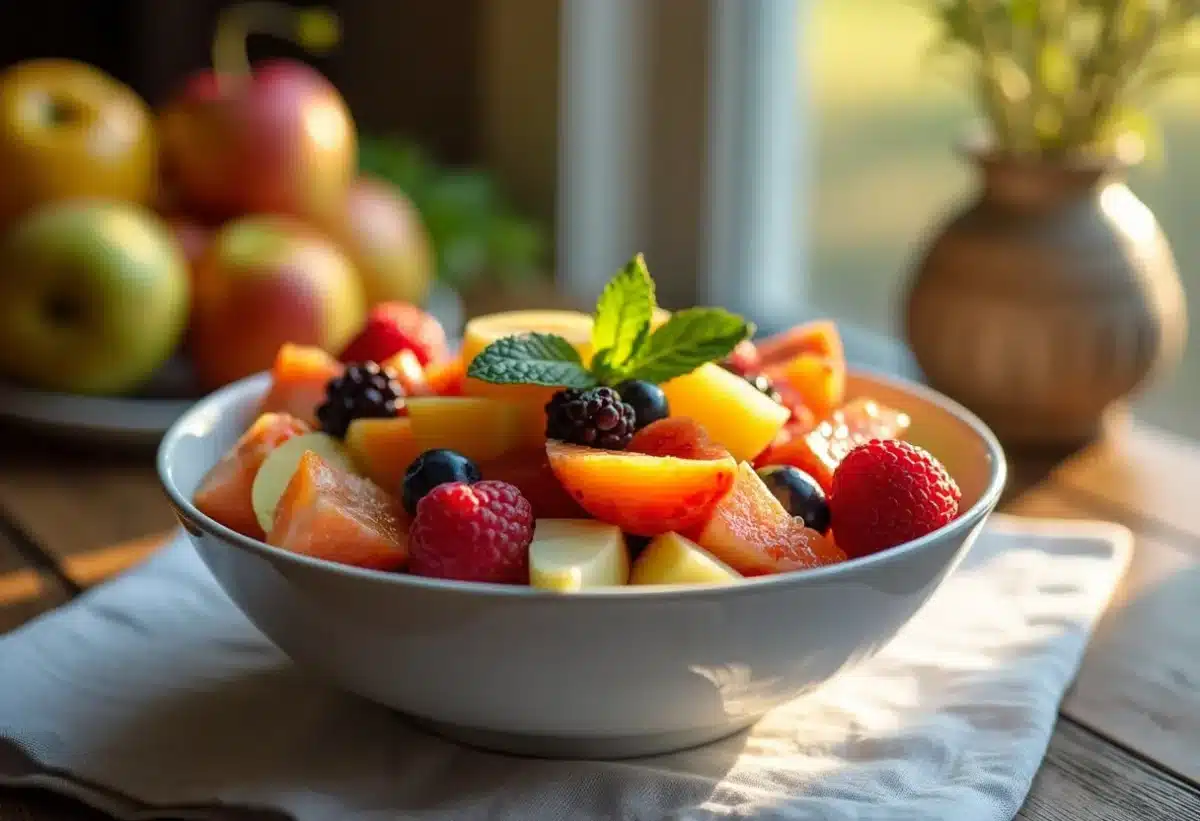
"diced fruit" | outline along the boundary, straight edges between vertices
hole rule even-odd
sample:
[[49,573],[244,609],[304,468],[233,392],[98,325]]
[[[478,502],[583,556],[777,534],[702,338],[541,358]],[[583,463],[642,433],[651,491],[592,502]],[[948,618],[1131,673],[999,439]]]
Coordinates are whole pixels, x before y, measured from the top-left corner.
[[872,440],[855,448],[844,458],[834,474],[831,505],[838,542],[851,556],[865,556],[921,537],[950,523],[957,516],[961,495],[960,489],[939,461],[925,450],[900,440]]
[[702,460],[719,459],[730,455],[725,448],[712,442],[703,426],[689,417],[675,416],[655,422],[635,434],[626,450],[654,456]]
[[742,578],[738,572],[699,545],[678,533],[671,532],[658,535],[641,551],[633,565],[629,583],[636,585],[708,585],[734,582]]
[[663,387],[673,415],[691,417],[705,427],[712,440],[726,447],[736,460],[752,459],[771,443],[790,417],[789,411],[757,390],[741,377],[715,364],[708,363],[688,374],[667,382]]
[[493,460],[521,446],[521,411],[517,406],[504,401],[474,397],[430,397],[409,398],[406,404],[415,440],[420,452],[441,448],[455,450],[473,461],[480,462]]
[[625,585],[628,581],[630,569],[629,556],[623,533],[616,526],[593,520],[539,519],[535,524],[533,539],[529,549],[530,584],[535,587],[563,592],[570,592],[588,588]]
[[830,525],[830,511],[825,492],[814,478],[798,468],[788,465],[774,465],[758,469],[758,474],[766,486],[785,508],[789,515],[803,519],[806,526],[824,535],[828,533]]
[[326,389],[326,399],[317,407],[317,416],[322,430],[337,438],[344,438],[350,423],[355,419],[366,418],[392,418],[398,415],[404,395],[403,389],[390,371],[385,371],[374,360],[348,365],[342,375],[331,380]]
[[416,575],[453,580],[506,584],[527,584],[529,580],[529,546],[533,538],[534,522],[530,504],[515,487],[499,481],[483,481],[474,484],[450,483],[439,485],[420,501],[410,534],[411,572]]
[[311,451],[317,453],[332,467],[351,472],[353,467],[349,457],[339,441],[320,431],[291,438],[272,450],[263,461],[255,477],[251,492],[252,505],[258,522],[264,533],[270,532],[274,522],[277,504],[305,452]]
[[416,355],[413,351],[406,349],[380,363],[382,368],[391,372],[403,390],[404,395],[408,397],[426,395],[435,393],[428,384],[426,374]]
[[407,561],[407,520],[398,500],[367,479],[334,467],[313,451],[306,451],[277,505],[274,524],[267,538],[269,544],[296,553],[348,565],[383,570],[400,570]]
[[445,332],[437,319],[411,303],[396,301],[378,304],[370,310],[364,328],[342,352],[339,358],[346,363],[373,361],[381,363],[404,350],[412,351],[422,367],[430,362],[440,360],[448,355]]
[[351,422],[345,438],[345,445],[358,471],[389,492],[399,492],[405,472],[410,464],[422,453],[412,432],[412,420],[407,416],[388,419],[357,419]]
[[833,413],[831,417],[806,434],[777,442],[754,461],[759,465],[793,465],[815,478],[828,495],[831,491],[833,472],[844,456],[856,446],[873,438],[884,439],[901,438],[912,422],[907,414],[887,407],[869,399],[856,399]]
[[481,480],[481,472],[476,464],[461,454],[449,449],[436,449],[423,452],[408,466],[402,481],[402,499],[405,509],[411,514],[415,515],[419,501],[439,485],[447,483],[457,483],[472,484]]
[[785,363],[769,368],[767,372],[773,380],[787,385],[813,413],[817,419],[824,419],[844,402],[846,387],[846,366],[844,360],[813,353],[802,353]]
[[586,513],[558,480],[550,466],[544,445],[534,450],[523,449],[515,451],[500,458],[480,465],[481,474],[488,479],[499,480],[516,486],[529,501],[536,519],[550,518],[573,519],[586,517]]
[[696,542],[743,575],[761,575],[812,568],[843,561],[847,557],[833,542],[805,526],[803,520],[791,517],[747,462],[740,465],[735,486],[715,507],[710,518],[693,536]]
[[750,340],[742,340],[734,349],[725,362],[729,369],[738,374],[744,376],[757,373],[761,370],[761,360],[756,344]]
[[[500,313],[473,318],[465,326],[461,357],[466,365],[489,344],[503,337],[532,331],[558,334],[568,340],[579,351],[585,362],[590,361],[591,349],[592,316],[580,312],[531,310]],[[464,395],[488,398],[511,402],[521,408],[523,442],[531,448],[540,448],[544,444],[546,420],[544,408],[556,392],[558,388],[527,385],[494,384],[464,377],[461,390]]]
[[634,410],[635,418],[635,429],[639,430],[650,424],[670,416],[669,404],[662,389],[656,384],[641,380],[628,380],[618,385],[616,389],[622,400]]
[[614,389],[607,387],[598,387],[585,390],[568,389],[557,392],[545,409],[545,437],[581,445],[612,450],[623,450],[632,438],[636,422],[633,408],[622,400]]
[[553,333],[566,339],[585,357],[590,357],[593,320],[590,315],[575,311],[549,310],[527,310],[490,314],[474,318],[467,322],[463,334],[462,354],[464,361],[468,363],[491,343],[508,336],[531,332]]
[[761,366],[765,368],[770,366],[782,364],[804,353],[816,355],[836,360],[845,361],[844,349],[836,324],[831,320],[817,320],[798,325],[788,330],[758,342],[756,346]]
[[289,439],[308,433],[311,429],[307,423],[285,413],[263,413],[206,475],[194,495],[194,503],[202,513],[228,528],[248,537],[262,539],[265,533],[258,523],[252,500],[252,487],[260,467],[269,453]]
[[672,530],[683,531],[700,525],[708,519],[713,508],[732,486],[737,466],[731,456],[709,460],[692,460],[617,451],[608,451],[549,440],[546,449],[551,467],[560,482],[588,513],[598,519],[618,526],[625,532],[636,535],[651,536]]
[[316,409],[325,399],[326,387],[330,380],[341,375],[344,367],[330,354],[318,347],[289,344],[282,345],[277,353],[271,373],[272,384],[261,405],[261,412],[285,413],[302,420],[313,427],[317,426]]
[[441,396],[458,396],[462,394],[466,366],[462,357],[458,356],[430,364],[425,371],[425,377],[430,393]]

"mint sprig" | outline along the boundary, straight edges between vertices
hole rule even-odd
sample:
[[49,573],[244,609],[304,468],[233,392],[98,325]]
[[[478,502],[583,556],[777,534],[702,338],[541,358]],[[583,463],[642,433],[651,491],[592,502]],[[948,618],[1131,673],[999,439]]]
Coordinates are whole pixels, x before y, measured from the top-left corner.
[[639,253],[606,284],[597,303],[591,341],[598,375],[602,377],[618,374],[640,348],[649,329],[656,302],[653,282],[646,267],[643,256]]
[[753,335],[754,326],[743,318],[720,308],[692,308],[676,312],[654,332],[649,331],[656,306],[654,285],[641,254],[637,255],[608,282],[597,303],[591,341],[594,354],[589,368],[584,366],[578,352],[565,338],[552,334],[531,332],[503,338],[487,346],[468,366],[467,376],[493,383],[589,388],[598,385],[614,385],[631,378],[660,384],[691,372],[702,365],[726,357],[738,343]]
[[490,344],[469,363],[468,376],[488,382],[502,384],[524,384],[578,388],[588,388],[597,385],[596,379],[584,365],[578,352],[566,339],[554,334],[530,332],[502,338]]

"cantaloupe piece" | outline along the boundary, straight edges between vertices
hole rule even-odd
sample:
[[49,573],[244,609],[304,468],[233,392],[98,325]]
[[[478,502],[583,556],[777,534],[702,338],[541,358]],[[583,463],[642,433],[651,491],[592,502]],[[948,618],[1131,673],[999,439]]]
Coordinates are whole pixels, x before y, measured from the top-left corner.
[[522,412],[519,406],[506,401],[476,397],[440,397],[428,396],[406,400],[407,413],[412,425],[412,433],[418,453],[437,448],[452,449],[478,463],[495,459],[520,448],[523,440],[521,428]]
[[270,452],[291,438],[303,435],[311,431],[311,427],[303,421],[284,413],[264,413],[258,417],[233,446],[207,473],[193,497],[194,504],[202,513],[228,528],[248,537],[262,539],[264,534],[254,510],[252,498],[252,487],[259,469]]
[[275,412],[285,413],[302,420],[313,427],[317,427],[316,408],[325,400],[327,382],[343,373],[344,365],[323,349],[311,346],[289,344],[282,345],[277,353],[271,372],[271,385],[260,406],[260,413]]
[[408,467],[422,452],[413,434],[411,417],[395,417],[391,418],[365,418],[353,420],[349,425],[345,439],[346,448],[358,471],[389,492],[399,494],[404,475]]
[[752,459],[773,441],[790,416],[789,410],[762,393],[744,379],[711,362],[685,375],[669,381],[661,386],[667,398],[672,415],[690,417],[704,427],[713,441],[725,447],[739,461]]
[[269,544],[300,554],[354,566],[384,570],[398,570],[407,562],[407,520],[398,498],[384,491],[368,479],[331,466],[314,452],[308,451],[302,457],[276,508],[274,525],[266,540]]

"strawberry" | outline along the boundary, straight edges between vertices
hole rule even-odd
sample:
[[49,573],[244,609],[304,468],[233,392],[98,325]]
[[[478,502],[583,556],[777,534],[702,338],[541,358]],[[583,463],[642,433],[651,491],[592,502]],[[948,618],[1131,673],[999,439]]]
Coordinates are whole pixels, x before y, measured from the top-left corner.
[[381,363],[404,350],[412,350],[422,367],[449,357],[445,333],[438,320],[412,304],[398,301],[378,304],[369,313],[364,328],[342,352],[339,358],[343,363],[373,361]]
[[865,556],[921,537],[950,523],[958,514],[961,491],[941,463],[925,450],[899,439],[873,439],[854,448],[843,458],[833,474],[830,509],[836,543],[851,557]]

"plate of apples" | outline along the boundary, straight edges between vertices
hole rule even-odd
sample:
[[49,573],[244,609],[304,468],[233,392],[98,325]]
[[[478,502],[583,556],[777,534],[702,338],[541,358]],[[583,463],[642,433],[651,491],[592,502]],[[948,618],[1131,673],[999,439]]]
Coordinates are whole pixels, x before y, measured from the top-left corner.
[[361,171],[356,127],[341,93],[319,72],[301,61],[277,60],[251,65],[245,55],[245,37],[261,31],[288,37],[314,53],[329,49],[338,39],[337,21],[322,11],[257,2],[227,9],[217,24],[213,69],[196,73],[156,112],[131,89],[92,66],[68,60],[31,60],[0,72],[0,96],[27,102],[7,109],[17,121],[0,126],[0,361],[0,420],[75,436],[123,442],[153,442],[198,398],[257,371],[268,369],[281,343],[317,346],[337,356],[360,333],[378,306],[420,306],[453,335],[461,325],[460,304],[454,291],[436,280],[437,252],[420,210],[398,187]]

